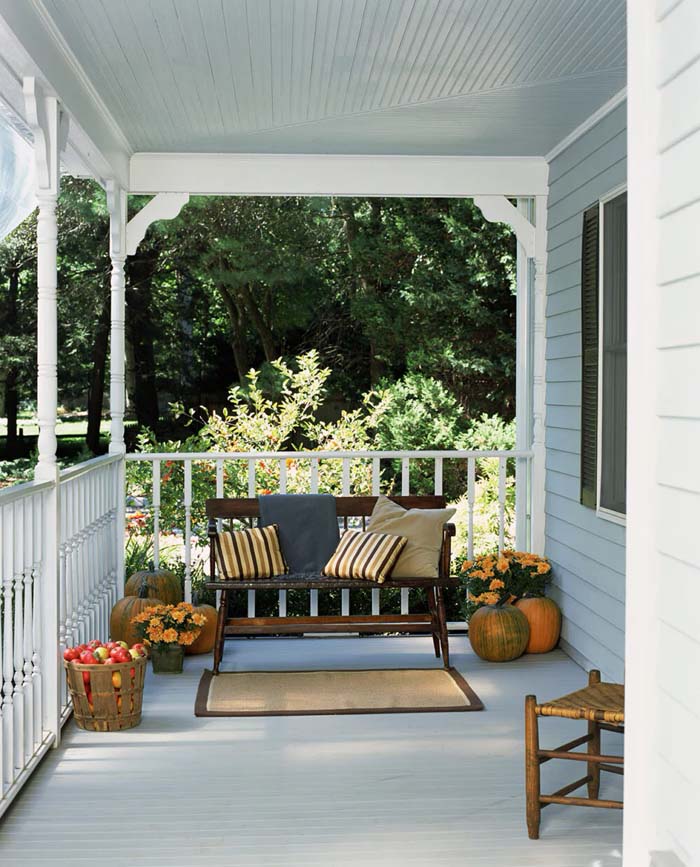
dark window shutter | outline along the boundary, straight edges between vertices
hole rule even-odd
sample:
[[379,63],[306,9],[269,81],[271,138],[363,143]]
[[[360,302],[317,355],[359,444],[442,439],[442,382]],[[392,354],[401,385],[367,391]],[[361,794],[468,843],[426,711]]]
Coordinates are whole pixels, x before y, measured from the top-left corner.
[[581,312],[582,320],[582,391],[581,414],[581,504],[595,508],[597,497],[597,428],[598,406],[598,353],[599,331],[598,309],[599,303],[599,210],[597,204],[584,212],[582,238]]

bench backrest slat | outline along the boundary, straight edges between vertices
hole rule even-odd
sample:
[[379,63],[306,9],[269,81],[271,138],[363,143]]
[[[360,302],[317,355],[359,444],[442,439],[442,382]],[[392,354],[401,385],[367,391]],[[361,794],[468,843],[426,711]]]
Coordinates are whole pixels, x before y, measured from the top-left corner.
[[[257,498],[214,498],[206,500],[206,514],[211,519],[232,519],[255,518],[259,517],[259,502]],[[353,517],[367,518],[371,515],[377,500],[377,496],[341,496],[335,498],[338,517],[344,518]],[[406,508],[431,509],[445,508],[446,502],[443,496],[434,495],[416,496],[389,497],[395,502]]]

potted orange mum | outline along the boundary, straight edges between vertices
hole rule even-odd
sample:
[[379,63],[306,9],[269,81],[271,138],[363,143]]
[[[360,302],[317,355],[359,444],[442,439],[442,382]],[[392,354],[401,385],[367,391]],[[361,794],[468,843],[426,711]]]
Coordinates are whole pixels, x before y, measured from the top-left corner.
[[205,622],[204,615],[195,611],[191,604],[185,602],[177,604],[158,604],[145,609],[131,620],[138,633],[150,647],[154,673],[178,673],[183,671],[184,648],[194,642],[198,637]]

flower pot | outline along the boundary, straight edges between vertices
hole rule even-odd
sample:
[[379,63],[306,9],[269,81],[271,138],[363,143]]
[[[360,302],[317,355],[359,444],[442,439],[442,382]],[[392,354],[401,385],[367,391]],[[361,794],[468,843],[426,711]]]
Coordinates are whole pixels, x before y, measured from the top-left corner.
[[160,646],[154,645],[151,650],[151,657],[154,673],[180,673],[183,671],[184,649],[181,645],[175,644],[171,645]]

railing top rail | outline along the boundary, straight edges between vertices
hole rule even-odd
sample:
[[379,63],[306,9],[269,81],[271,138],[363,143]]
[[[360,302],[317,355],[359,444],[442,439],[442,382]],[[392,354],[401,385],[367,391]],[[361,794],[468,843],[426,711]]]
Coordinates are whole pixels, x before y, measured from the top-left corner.
[[297,451],[263,452],[162,452],[155,453],[141,452],[126,453],[125,458],[130,461],[174,460],[235,460],[252,459],[256,460],[311,459],[399,459],[404,458],[427,459],[445,458],[456,459],[481,458],[517,458],[527,459],[533,457],[533,452],[528,450],[420,450],[418,451]]
[[50,479],[46,481],[31,481],[6,487],[0,489],[0,506],[4,506],[18,499],[34,495],[44,490],[48,490],[53,487],[53,483]]
[[94,470],[119,461],[123,458],[123,454],[105,454],[66,468],[60,471],[60,481],[63,482],[91,472]]

